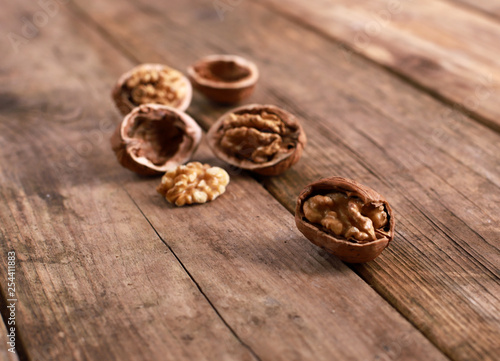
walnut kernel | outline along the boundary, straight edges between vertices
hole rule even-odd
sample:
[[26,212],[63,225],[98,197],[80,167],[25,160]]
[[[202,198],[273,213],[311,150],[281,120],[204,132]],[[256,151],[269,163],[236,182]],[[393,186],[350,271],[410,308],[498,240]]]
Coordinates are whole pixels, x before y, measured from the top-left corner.
[[223,160],[235,166],[265,175],[276,175],[285,171],[299,160],[306,142],[305,134],[298,120],[291,114],[277,107],[270,105],[249,105],[234,109],[221,117],[211,128],[208,133],[209,144],[216,155]]
[[351,263],[361,263],[373,260],[387,247],[394,237],[395,229],[395,219],[391,207],[385,198],[372,189],[353,180],[340,177],[331,177],[321,179],[306,186],[298,196],[296,205],[295,218],[297,228],[309,241],[333,254],[343,261]]
[[162,194],[169,202],[181,207],[186,204],[203,203],[214,200],[220,195],[224,193],[229,181],[229,175],[224,169],[217,167],[212,167],[208,164],[203,164],[199,162],[191,162],[185,165],[181,165],[174,169],[167,171],[162,178],[161,183],[157,188],[158,193]]
[[249,113],[243,114],[231,114],[223,121],[223,128],[224,134],[221,139],[220,144],[228,153],[236,157],[250,160],[255,163],[264,163],[273,159],[278,153],[288,151],[286,147],[282,148],[283,140],[287,136],[286,129],[282,120],[277,115],[265,112],[258,114],[253,114]]
[[167,66],[159,64],[143,64],[134,68],[122,76],[119,80],[113,92],[113,98],[118,108],[123,114],[127,114],[134,107],[139,105],[152,103],[170,106],[184,111],[188,107],[191,100],[192,92],[191,85],[187,78],[180,72]]
[[387,214],[384,209],[383,205],[364,204],[359,198],[354,197],[350,197],[342,193],[331,193],[324,195],[317,195],[310,198],[305,201],[303,206],[306,219],[315,224],[320,224],[328,230],[338,236],[342,236],[346,239],[358,243],[363,243],[376,240],[375,229],[383,228],[387,222]]

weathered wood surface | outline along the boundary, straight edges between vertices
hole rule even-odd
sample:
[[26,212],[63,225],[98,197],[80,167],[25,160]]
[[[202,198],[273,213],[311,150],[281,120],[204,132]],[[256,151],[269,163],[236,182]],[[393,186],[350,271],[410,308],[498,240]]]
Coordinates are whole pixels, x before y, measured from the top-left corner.
[[[16,54],[10,53],[2,59],[0,75],[4,85],[1,97],[2,115],[0,125],[0,218],[1,254],[15,249],[17,255],[18,323],[18,346],[25,360],[252,360],[413,359],[446,360],[445,356],[370,287],[345,265],[313,247],[295,229],[292,216],[259,184],[246,174],[235,174],[226,195],[205,206],[174,209],[155,193],[156,179],[139,178],[119,166],[106,141],[119,118],[109,98],[109,91],[118,75],[133,65],[90,21],[82,21],[82,12],[61,7],[45,28]],[[34,2],[10,2],[1,13],[2,26],[15,29],[20,18],[38,11]],[[6,259],[2,256],[0,269],[1,285],[5,293]],[[196,157],[201,160],[214,161],[204,145]]]
[[17,355],[17,353],[13,353],[9,351],[10,346],[7,344],[8,340],[8,332],[6,331],[5,324],[2,322],[0,325],[0,360],[3,361],[19,361],[19,359]]
[[[13,250],[17,252],[17,347],[24,360],[200,360],[256,359],[220,318],[178,261],[158,237],[123,186],[123,182],[139,180],[118,166],[110,149],[108,138],[119,118],[110,101],[109,92],[117,67],[126,68],[131,65],[121,54],[61,8],[58,15],[16,55],[10,52],[1,61],[2,81],[0,135],[0,214],[1,284],[5,293],[7,252]],[[11,2],[0,14],[1,24],[15,30],[21,16],[37,11],[35,4]]]
[[454,109],[471,114],[475,119],[500,132],[500,104],[497,100],[500,93],[500,59],[496,55],[500,50],[500,22],[485,15],[444,0],[428,0],[420,1],[350,0],[342,1],[316,0],[307,2],[300,0],[259,0],[259,2],[269,4],[273,9],[315,29],[320,33],[332,38],[337,39],[347,47],[346,53],[353,51],[361,54],[386,67],[446,102]]
[[484,15],[500,18],[500,1],[496,0],[450,0],[455,3],[460,4],[465,7],[471,10],[482,11]]
[[[283,176],[262,180],[270,192],[291,211],[300,188],[310,181],[334,174],[356,178],[378,190],[393,204],[398,217],[397,236],[393,245],[372,263],[355,267],[356,271],[452,359],[461,360],[477,359],[494,360],[498,354],[499,320],[498,244],[499,234],[500,137],[454,108],[446,105],[346,50],[337,44],[285,19],[261,6],[246,1],[225,14],[221,22],[211,3],[174,1],[167,4],[151,1],[135,1],[114,7],[95,2],[82,4],[78,11],[87,13],[94,23],[121,48],[139,61],[162,61],[181,68],[203,55],[215,52],[226,52],[246,55],[257,62],[263,74],[258,91],[250,101],[276,103],[303,117],[305,128],[310,140],[303,160]],[[190,111],[207,127],[225,110],[214,106],[197,97]],[[167,230],[152,213],[145,212],[163,237]],[[130,19],[127,23],[119,22],[120,18]],[[434,78],[437,87],[442,78]]]

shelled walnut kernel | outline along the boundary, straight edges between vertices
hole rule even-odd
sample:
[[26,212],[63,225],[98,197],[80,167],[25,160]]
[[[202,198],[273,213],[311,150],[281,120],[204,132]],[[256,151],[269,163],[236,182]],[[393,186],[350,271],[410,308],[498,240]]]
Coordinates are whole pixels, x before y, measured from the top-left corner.
[[387,216],[383,205],[364,204],[359,198],[353,197],[349,197],[345,194],[341,193],[331,193],[324,195],[317,195],[310,198],[303,203],[304,214],[307,220],[313,223],[320,224],[328,230],[338,236],[342,236],[346,239],[359,243],[364,243],[376,240],[375,229],[383,228],[387,222]]
[[217,167],[212,167],[208,164],[203,164],[199,162],[192,162],[185,165],[181,165],[176,168],[166,172],[162,178],[161,183],[157,188],[157,191],[166,198],[168,202],[175,204],[177,206],[182,206],[186,204],[203,203],[214,200],[220,195],[224,193],[229,182],[229,175],[224,169]]

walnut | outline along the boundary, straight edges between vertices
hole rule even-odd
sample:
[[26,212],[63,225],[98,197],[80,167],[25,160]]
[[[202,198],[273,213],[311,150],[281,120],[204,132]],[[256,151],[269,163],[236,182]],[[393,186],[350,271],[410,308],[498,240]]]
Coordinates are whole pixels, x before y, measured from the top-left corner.
[[220,145],[228,154],[250,160],[255,163],[264,163],[269,161],[280,152],[287,150],[281,148],[283,142],[281,134],[285,134],[286,130],[284,124],[278,116],[268,113],[264,111],[260,114],[250,114],[248,113],[239,115],[232,113],[223,121],[223,128],[224,134],[220,141]]
[[338,236],[342,236],[346,239],[359,243],[364,243],[376,240],[375,230],[384,227],[387,222],[387,214],[384,209],[383,205],[364,204],[359,198],[346,196],[346,194],[337,192],[324,195],[317,195],[307,199],[304,203],[304,214],[307,220],[313,223],[320,224],[328,230]]
[[283,172],[299,160],[306,142],[306,137],[297,119],[289,113],[277,107],[269,105],[250,105],[234,109],[221,117],[210,129],[208,135],[209,144],[218,157],[233,165],[265,175],[275,175]]
[[110,140],[113,151],[121,165],[141,175],[150,175],[163,174],[168,170],[189,161],[199,144],[202,137],[202,131],[194,119],[183,112],[169,106],[154,104],[144,104],[133,109],[117,127]]
[[394,227],[395,223],[389,203],[379,194],[373,190],[355,181],[339,177],[331,177],[314,182],[304,188],[297,200],[295,219],[298,229],[313,243],[321,247],[346,262],[357,263],[370,261],[377,257],[387,246],[394,236]]
[[113,91],[113,98],[120,112],[125,115],[138,105],[151,103],[165,105],[173,107],[183,111],[186,110],[190,103],[192,95],[191,85],[187,78],[180,72],[167,66],[159,64],[143,64],[134,68],[120,77]]
[[224,193],[229,181],[229,175],[224,169],[217,167],[212,167],[208,164],[203,164],[199,162],[191,162],[185,165],[181,165],[174,169],[167,171],[162,178],[161,183],[157,188],[158,193],[162,194],[169,202],[181,207],[186,204],[203,203],[214,200],[220,195]]
[[217,55],[210,55],[200,59],[194,64],[187,68],[187,72],[188,76],[192,83],[194,88],[211,100],[218,103],[227,104],[236,103],[250,96],[253,92],[259,76],[258,67],[252,62],[239,56],[233,55]]

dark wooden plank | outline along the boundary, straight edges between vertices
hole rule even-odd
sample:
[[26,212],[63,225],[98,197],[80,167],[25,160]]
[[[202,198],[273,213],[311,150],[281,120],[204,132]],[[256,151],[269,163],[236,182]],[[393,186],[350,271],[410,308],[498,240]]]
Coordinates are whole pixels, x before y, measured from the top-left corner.
[[500,87],[499,58],[495,55],[499,51],[500,23],[496,20],[447,1],[436,0],[414,1],[357,0],[336,1],[334,6],[329,0],[317,0],[310,2],[299,0],[280,1],[276,0],[260,0],[280,13],[285,14],[329,37],[337,39],[347,47],[346,53],[354,52],[359,53],[398,74],[449,104],[458,111],[466,112],[479,121],[500,132],[500,106],[496,100]]
[[[16,276],[17,290],[17,344],[22,345],[22,360],[255,360],[252,354],[228,328],[175,257],[161,241],[123,187],[123,182],[140,180],[119,167],[110,148],[108,138],[119,118],[109,98],[109,90],[116,77],[110,75],[116,67],[128,68],[131,63],[95,33],[61,9],[41,33],[22,48],[20,54],[6,53],[0,64],[2,78],[0,132],[0,280],[3,296],[7,290],[7,252],[14,250],[17,256]],[[39,10],[35,3],[25,2],[4,4],[0,16],[2,25],[16,30],[21,17]]]
[[[100,359],[143,360],[240,360],[253,359],[248,347],[262,360],[307,359],[311,360],[391,358],[442,360],[446,359],[435,347],[346,266],[319,253],[300,236],[293,226],[293,217],[254,180],[246,175],[234,176],[227,194],[206,206],[174,209],[155,193],[155,186],[160,180],[135,177],[117,164],[106,140],[111,130],[106,120],[118,118],[108,95],[112,84],[119,74],[133,65],[91,29],[62,9],[40,36],[26,45],[21,56],[3,59],[1,75],[5,79],[4,114],[0,127],[2,164],[0,169],[2,201],[0,205],[2,253],[14,248],[18,255],[19,305],[19,333],[26,351],[25,358],[36,360]],[[22,16],[17,3],[3,13],[14,19]],[[204,145],[198,156],[200,160],[210,159]],[[158,237],[150,221],[176,255]]]
[[[134,1],[133,5],[124,5],[118,10],[106,10],[100,3],[92,3],[88,13],[95,25],[140,60],[161,60],[179,68],[208,53],[217,52],[240,53],[257,61],[263,75],[257,93],[250,101],[276,103],[303,117],[306,131],[310,139],[304,160],[283,176],[261,180],[290,211],[300,189],[309,181],[334,174],[356,178],[378,190],[394,205],[398,219],[398,235],[393,245],[375,262],[355,268],[361,275],[449,356],[457,360],[479,359],[494,360],[497,354],[499,329],[498,234],[500,170],[499,166],[500,136],[423,93],[337,45],[254,4],[245,1],[228,13],[222,23],[211,3],[174,1],[164,4],[152,1]],[[198,97],[190,110],[208,127],[227,108],[216,108]],[[145,211],[164,238],[166,229],[154,219],[156,210]],[[119,18],[135,19],[125,24],[118,22]]]

